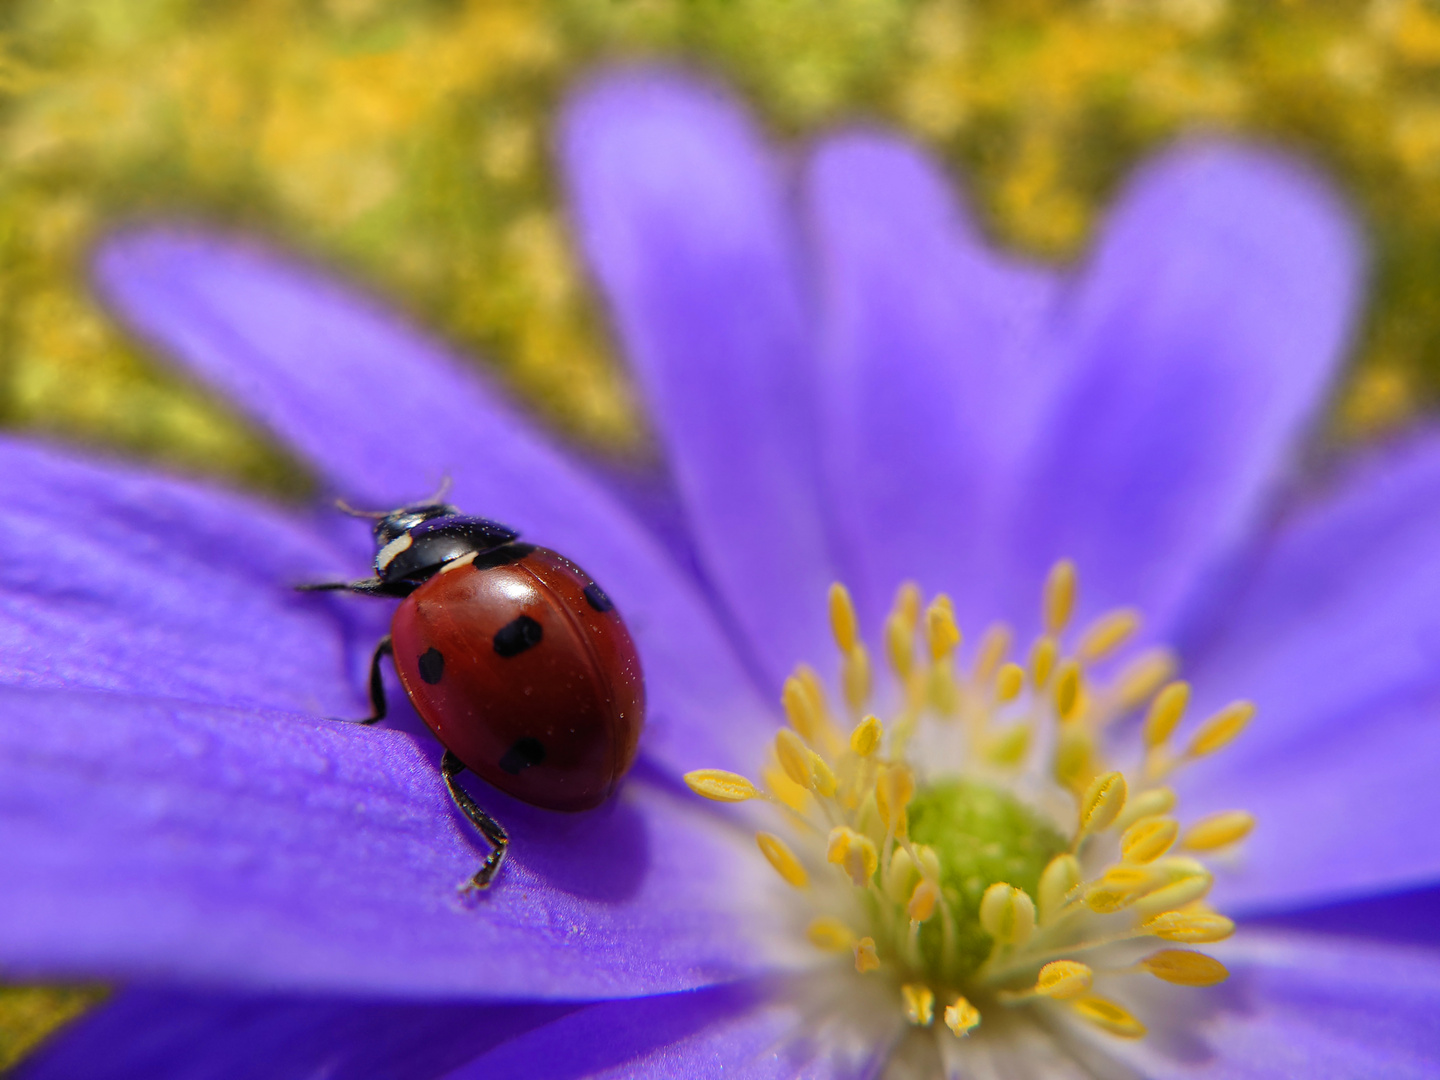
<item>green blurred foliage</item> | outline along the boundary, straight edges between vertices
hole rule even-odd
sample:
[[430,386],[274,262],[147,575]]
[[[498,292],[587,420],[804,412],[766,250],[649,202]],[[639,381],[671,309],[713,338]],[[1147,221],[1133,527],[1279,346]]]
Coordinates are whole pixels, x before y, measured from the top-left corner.
[[566,230],[548,147],[556,106],[580,72],[616,57],[659,56],[696,61],[738,85],[782,137],[798,137],[856,117],[903,125],[949,162],[1000,242],[1062,260],[1081,251],[1097,215],[1135,160],[1177,132],[1198,127],[1247,133],[1295,147],[1327,166],[1360,205],[1376,240],[1375,292],[1354,375],[1336,414],[1339,433],[1363,437],[1401,422],[1440,390],[1440,11],[1421,0],[351,0],[9,0],[0,17],[0,424],[105,446],[283,495],[306,490],[301,468],[234,411],[129,342],[95,304],[84,282],[85,253],[98,233],[129,218],[176,214],[265,233],[348,271],[484,360],[553,422],[594,447],[622,454],[644,446],[644,424]]

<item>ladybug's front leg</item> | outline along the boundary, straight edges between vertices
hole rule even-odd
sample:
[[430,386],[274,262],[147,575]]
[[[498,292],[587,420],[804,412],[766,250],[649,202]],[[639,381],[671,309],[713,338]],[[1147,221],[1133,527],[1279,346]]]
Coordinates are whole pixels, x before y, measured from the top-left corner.
[[476,803],[457,783],[456,776],[466,768],[457,756],[447,749],[441,761],[442,775],[454,803],[492,846],[492,850],[473,877],[460,886],[461,893],[487,889],[502,866],[508,849],[509,838],[505,829]]
[[365,725],[373,724],[385,718],[387,714],[387,703],[381,669],[381,659],[387,655],[393,657],[393,645],[391,635],[387,634],[379,642],[372,656],[369,679],[369,694],[372,705],[372,715],[358,722]]

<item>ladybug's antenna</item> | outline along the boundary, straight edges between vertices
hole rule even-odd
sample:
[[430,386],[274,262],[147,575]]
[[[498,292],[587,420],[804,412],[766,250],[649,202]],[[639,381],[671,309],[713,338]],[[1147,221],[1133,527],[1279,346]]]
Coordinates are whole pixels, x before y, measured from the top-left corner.
[[447,473],[443,477],[437,491],[426,501],[430,503],[440,503],[449,492],[452,485],[452,477]]
[[377,520],[385,518],[389,511],[365,511],[356,509],[351,506],[342,498],[336,498],[335,505],[341,512],[353,517]]

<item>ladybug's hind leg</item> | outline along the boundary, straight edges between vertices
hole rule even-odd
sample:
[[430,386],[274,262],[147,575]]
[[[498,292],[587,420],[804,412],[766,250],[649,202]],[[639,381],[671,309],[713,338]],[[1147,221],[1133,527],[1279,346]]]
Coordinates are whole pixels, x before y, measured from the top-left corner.
[[487,889],[502,866],[508,849],[509,838],[505,829],[475,802],[473,798],[459,786],[455,777],[466,768],[457,756],[447,749],[441,761],[441,772],[452,799],[458,808],[492,846],[492,850],[473,877],[459,886],[462,893]]

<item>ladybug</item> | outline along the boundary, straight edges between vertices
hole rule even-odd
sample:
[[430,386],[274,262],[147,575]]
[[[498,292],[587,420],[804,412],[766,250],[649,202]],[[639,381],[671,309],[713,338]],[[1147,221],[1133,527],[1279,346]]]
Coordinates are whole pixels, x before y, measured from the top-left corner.
[[441,765],[442,777],[455,804],[493,849],[462,891],[488,888],[503,863],[510,842],[507,833],[456,781],[465,768],[500,790],[532,805],[556,811],[582,811],[598,806],[609,797],[634,760],[646,708],[640,661],[628,630],[607,594],[579,566],[552,550],[517,542],[518,532],[491,520],[462,515],[454,505],[431,501],[373,514],[341,508],[355,516],[374,517],[374,576],[363,580],[299,586],[303,591],[338,591],[402,599],[371,659],[369,685],[373,714],[359,723],[379,722],[388,712],[380,662],[389,654],[411,704],[445,749]]

